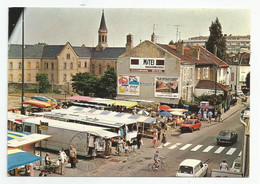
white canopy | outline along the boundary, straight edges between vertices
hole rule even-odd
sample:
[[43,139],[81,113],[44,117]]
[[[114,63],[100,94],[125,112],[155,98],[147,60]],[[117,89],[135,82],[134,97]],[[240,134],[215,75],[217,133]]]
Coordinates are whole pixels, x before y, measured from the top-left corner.
[[14,139],[8,141],[7,145],[9,146],[7,147],[16,147],[16,148],[27,145],[35,143],[43,140],[48,139],[52,137],[51,135],[37,134],[32,134],[30,135]]

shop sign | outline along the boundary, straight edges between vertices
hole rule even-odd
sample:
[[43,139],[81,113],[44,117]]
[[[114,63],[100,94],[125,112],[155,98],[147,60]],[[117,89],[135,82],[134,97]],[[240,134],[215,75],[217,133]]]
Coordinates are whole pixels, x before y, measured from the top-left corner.
[[178,78],[174,77],[155,77],[155,97],[168,98],[178,98]]
[[158,72],[163,70],[164,73],[165,67],[165,59],[163,58],[130,58],[130,71],[135,72]]

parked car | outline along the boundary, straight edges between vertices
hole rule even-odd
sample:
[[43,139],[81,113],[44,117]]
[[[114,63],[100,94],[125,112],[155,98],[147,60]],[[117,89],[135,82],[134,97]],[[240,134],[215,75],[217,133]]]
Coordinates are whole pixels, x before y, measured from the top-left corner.
[[236,172],[240,173],[241,171],[241,157],[237,157],[234,161],[230,170],[230,171],[235,172]]
[[180,128],[182,133],[188,131],[193,132],[195,130],[199,130],[201,126],[201,122],[199,120],[195,119],[187,119],[183,124],[182,123]]
[[216,138],[217,143],[218,145],[223,143],[224,144],[232,144],[236,142],[237,142],[237,137],[238,137],[237,133],[233,132],[235,131],[227,130],[221,130],[217,137]]
[[193,159],[184,159],[186,160],[182,161],[177,172],[175,176],[180,177],[202,177],[207,175],[208,168],[208,164],[203,164],[201,160]]

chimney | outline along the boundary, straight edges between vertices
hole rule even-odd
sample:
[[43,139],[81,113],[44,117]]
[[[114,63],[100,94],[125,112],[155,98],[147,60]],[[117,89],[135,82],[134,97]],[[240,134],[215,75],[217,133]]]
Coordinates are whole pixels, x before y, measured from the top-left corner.
[[181,40],[183,41],[179,40],[176,47],[178,53],[181,53],[179,54],[184,55],[184,45],[183,40]]
[[133,47],[133,35],[131,35],[130,32],[127,36],[126,50],[126,54],[127,52],[128,54]]
[[200,48],[198,47],[193,47],[192,50],[192,56],[198,60],[200,59]]
[[153,33],[151,36],[151,41],[154,43],[156,43],[156,35]]
[[214,56],[217,56],[217,46],[215,45],[214,44],[213,51]]

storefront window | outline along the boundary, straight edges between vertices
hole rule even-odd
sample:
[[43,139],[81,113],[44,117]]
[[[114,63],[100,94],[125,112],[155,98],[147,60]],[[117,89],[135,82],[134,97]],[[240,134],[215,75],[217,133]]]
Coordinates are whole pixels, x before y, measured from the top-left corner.
[[131,65],[139,65],[139,60],[137,59],[131,59]]

